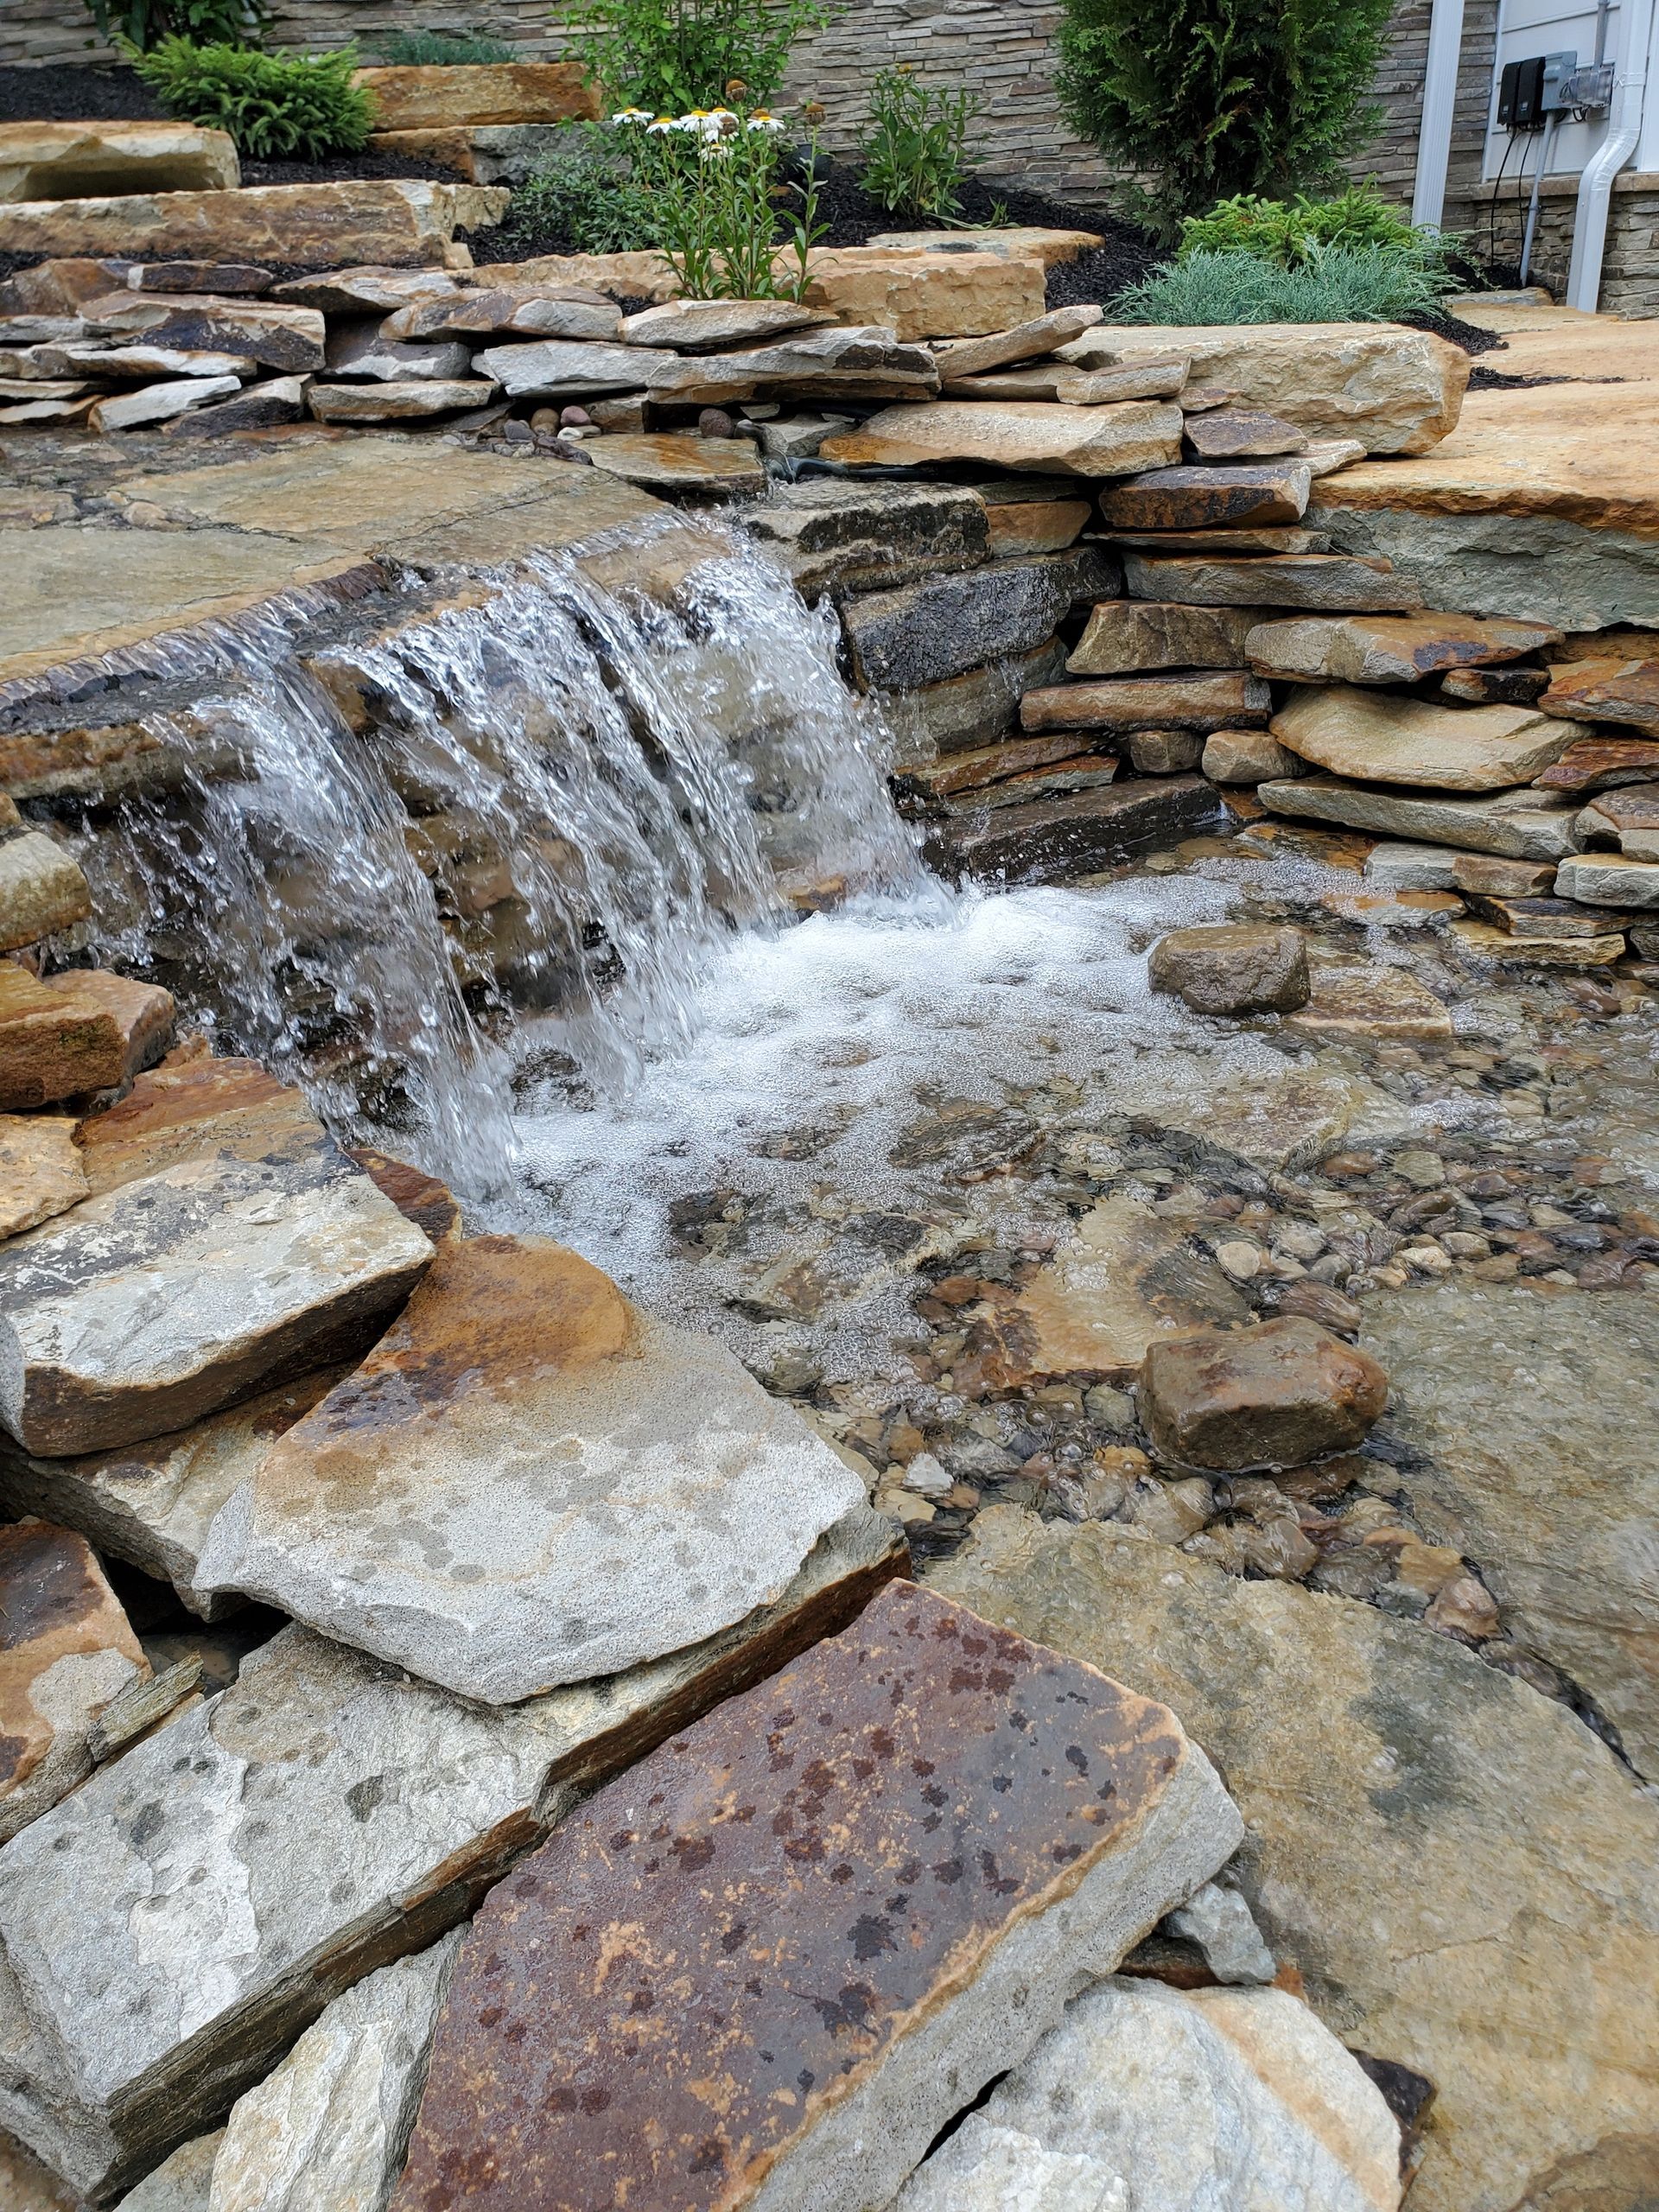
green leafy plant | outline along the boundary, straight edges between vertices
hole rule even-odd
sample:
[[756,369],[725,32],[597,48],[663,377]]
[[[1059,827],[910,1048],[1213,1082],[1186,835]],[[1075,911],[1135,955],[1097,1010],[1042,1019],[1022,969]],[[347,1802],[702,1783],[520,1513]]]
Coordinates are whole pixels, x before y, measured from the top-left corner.
[[1117,295],[1109,308],[1109,319],[1128,323],[1180,326],[1389,321],[1434,312],[1452,280],[1445,271],[1427,268],[1416,255],[1389,245],[1327,246],[1314,243],[1294,268],[1249,252],[1198,248]]
[[1064,0],[1058,82],[1063,111],[1077,131],[1141,180],[1121,189],[1126,201],[1164,235],[1173,237],[1179,220],[1234,195],[1306,188],[1332,177],[1341,157],[1375,130],[1377,112],[1365,99],[1383,43],[1391,0],[1171,0],[1154,10],[1140,0]]
[[1184,261],[1198,251],[1247,253],[1287,268],[1300,266],[1318,247],[1352,249],[1372,246],[1419,260],[1425,269],[1440,269],[1456,245],[1443,234],[1416,229],[1384,200],[1373,183],[1351,186],[1340,194],[1319,200],[1300,193],[1288,203],[1244,194],[1217,203],[1208,214],[1183,220],[1177,259]]
[[246,158],[318,161],[331,154],[357,152],[366,143],[374,122],[372,98],[351,82],[359,58],[352,47],[321,56],[279,56],[222,43],[199,46],[185,37],[175,36],[162,40],[150,53],[133,56],[137,72],[171,116],[226,130]]
[[645,176],[636,172],[634,133],[624,137],[613,125],[575,122],[564,126],[552,157],[513,192],[503,229],[514,238],[557,238],[579,252],[599,253],[647,250],[663,244],[660,215]]
[[924,86],[906,63],[880,71],[873,81],[867,123],[857,143],[862,188],[892,213],[948,221],[960,213],[958,189],[966,168],[966,138],[969,127],[985,104],[976,91]]
[[803,33],[822,28],[835,12],[836,0],[559,0],[553,15],[566,29],[566,49],[607,97],[624,107],[643,106],[654,116],[674,117],[738,98],[763,104],[774,94],[782,80],[791,45]]
[[816,217],[820,187],[815,141],[806,146],[799,182],[787,182],[780,173],[785,126],[765,110],[717,109],[652,120],[641,111],[625,111],[615,122],[633,141],[635,173],[651,195],[662,247],[677,266],[683,297],[802,299],[807,288],[809,250],[823,228]]
[[121,48],[148,52],[168,36],[183,36],[203,43],[256,44],[268,25],[268,17],[256,0],[85,0],[88,11],[104,38]]
[[440,30],[393,33],[378,42],[374,49],[378,58],[390,66],[460,66],[512,63],[518,58],[517,48],[506,41],[483,35]]

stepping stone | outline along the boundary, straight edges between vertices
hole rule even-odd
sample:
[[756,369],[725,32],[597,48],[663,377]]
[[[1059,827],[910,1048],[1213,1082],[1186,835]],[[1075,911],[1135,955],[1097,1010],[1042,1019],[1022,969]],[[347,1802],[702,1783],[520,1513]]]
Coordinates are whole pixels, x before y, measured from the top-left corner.
[[1262,676],[1294,681],[1388,684],[1409,683],[1445,670],[1457,671],[1507,660],[1560,643],[1562,633],[1542,624],[1425,613],[1401,617],[1353,616],[1283,620],[1267,620],[1249,633],[1246,651],[1251,664]]
[[1221,810],[1213,786],[1197,776],[1118,782],[1111,787],[995,810],[985,818],[971,818],[931,834],[926,849],[930,862],[955,875],[994,881],[1039,883],[1094,872],[1194,834],[1215,823]]
[[791,330],[822,324],[830,320],[823,310],[783,300],[725,301],[679,299],[667,302],[623,319],[620,334],[625,343],[692,353],[747,346]]
[[1560,755],[1581,728],[1523,707],[1450,708],[1428,700],[1334,685],[1298,688],[1270,722],[1274,738],[1301,758],[1337,774],[1385,783],[1452,791],[1482,792],[1527,784]]
[[357,1370],[274,1445],[213,1522],[197,1567],[200,1585],[259,1597],[321,1630],[473,1698],[503,1705],[658,1657],[716,1634],[776,1596],[828,1527],[863,1500],[861,1483],[791,1408],[769,1397],[722,1344],[648,1318],[579,1256],[545,1239],[485,1236],[445,1245],[406,1313]]
[[1238,1015],[1254,1012],[1292,1013],[1307,1003],[1311,988],[1306,947],[1300,932],[1295,929],[1242,925],[1214,925],[1171,931],[1157,941],[1148,956],[1147,976],[1153,991],[1178,994],[1192,1011],[1208,1015]]
[[1352,1451],[1362,1442],[1387,1402],[1387,1377],[1376,1362],[1309,1321],[1294,1316],[1243,1329],[1197,1331],[1150,1344],[1141,1371],[1136,1402],[1155,1455],[1167,1465],[1230,1472],[1271,1467],[1298,1467],[1331,1453]]
[[1284,606],[1363,610],[1414,608],[1421,605],[1421,589],[1411,577],[1373,568],[1365,562],[1342,554],[1208,559],[1193,557],[1154,558],[1130,550],[1125,556],[1126,589],[1131,596],[1153,600],[1185,600],[1197,604]]
[[441,298],[413,302],[391,313],[381,326],[381,335],[390,341],[517,333],[526,336],[613,344],[622,337],[622,316],[613,302],[606,296],[577,287],[529,286],[471,290]]
[[893,1584],[848,1631],[797,1660],[772,1682],[720,1708],[601,1793],[486,1900],[457,1965],[396,2212],[448,2202],[488,2208],[555,2201],[575,2212],[634,2202],[667,2211],[809,2202],[823,2212],[885,2204],[943,2126],[1054,2023],[1077,1980],[1108,1971],[1143,1929],[1222,1862],[1242,1831],[1212,1769],[1168,1713],[907,1584]]
[[1271,811],[1399,837],[1461,847],[1468,850],[1522,859],[1560,860],[1574,851],[1576,810],[1571,800],[1530,789],[1462,798],[1427,792],[1407,794],[1324,776],[1261,784],[1256,795]]
[[1450,1015],[1440,998],[1402,968],[1322,957],[1311,963],[1311,997],[1302,1008],[1287,1017],[1288,1027],[1319,1036],[1353,1037],[1382,1040],[1451,1042],[1453,1032]]
[[1173,461],[1179,454],[1181,416],[1173,404],[1136,400],[1107,406],[1077,407],[1039,402],[943,400],[930,405],[892,408],[873,416],[859,429],[824,441],[823,458],[861,465],[914,465],[945,461],[969,461],[1016,469],[1035,469],[1086,478],[1134,474]]
[[632,435],[608,435],[588,442],[585,448],[594,467],[664,497],[677,492],[715,500],[757,498],[766,490],[769,480],[753,440],[709,438],[690,434],[651,432]]
[[1171,357],[1165,360],[1117,365],[1090,371],[1056,361],[969,376],[953,371],[948,360],[942,363],[942,393],[946,398],[1024,401],[1049,401],[1074,405],[1098,405],[1139,399],[1167,399],[1179,393],[1186,379],[1188,364],[1184,357]]
[[1135,600],[1114,600],[1095,607],[1084,635],[1065,665],[1071,675],[1112,676],[1171,668],[1243,668],[1244,641],[1261,611],[1247,607],[1213,607]]
[[1653,735],[1659,735],[1659,660],[1604,658],[1558,664],[1550,671],[1551,682],[1541,702],[1549,712],[1588,721],[1626,724]]
[[895,2200],[893,2212],[1004,2212],[1015,2204],[1039,2202],[1046,2212],[1108,2212],[1135,2201],[1150,2212],[1183,2212],[1204,2205],[1317,2206],[1319,2212],[1394,2212],[1401,2198],[1401,2127],[1370,2075],[1302,1999],[1284,1989],[1168,1988],[1160,1981],[1116,1976],[1084,1993],[995,2092],[913,2175]]
[[0,2085],[0,2121],[88,2193],[107,2198],[222,2118],[236,2095],[265,2075],[326,2001],[377,1967],[430,1944],[598,1784],[853,1617],[908,1558],[893,1526],[862,1503],[824,1537],[773,1605],[693,1650],[509,1709],[459,1698],[292,1625],[246,1659],[234,1685],[95,1776],[70,1802],[41,1817],[0,1857],[0,2002],[23,2026],[9,2035]]
[[1059,346],[1076,339],[1103,318],[1092,306],[1084,305],[1052,310],[1007,330],[959,340],[934,346],[942,376],[964,377],[987,372],[1008,364],[1033,359],[1054,353]]
[[419,1955],[381,1968],[334,2000],[267,2080],[245,2093],[233,2107],[213,2160],[210,2203],[220,2212],[315,2212],[318,2207],[383,2209],[404,2167],[408,2142],[426,2080],[432,2039],[461,1939],[458,1929]]
[[1100,511],[1107,524],[1137,530],[1193,530],[1217,526],[1290,525],[1300,522],[1307,505],[1313,476],[1305,460],[1270,464],[1225,467],[1181,466],[1156,468],[1103,494]]
[[1659,740],[1592,738],[1576,740],[1560,760],[1535,779],[1540,791],[1587,794],[1621,785],[1649,781],[1659,775]]
[[0,962],[0,1109],[35,1109],[63,1099],[121,1085],[164,1051],[174,1020],[174,1001],[162,989],[99,969],[69,969],[40,979],[15,963]]
[[216,1621],[243,1608],[240,1595],[201,1588],[197,1567],[209,1528],[220,1506],[254,1473],[275,1441],[353,1371],[349,1364],[334,1363],[257,1395],[205,1420],[145,1440],[70,1458],[36,1456],[0,1435],[0,1501],[12,1513],[36,1513],[85,1534],[106,1554],[125,1560],[155,1579],[172,1585],[184,1605],[204,1620]]
[[68,1210],[88,1194],[87,1180],[71,1119],[55,1116],[29,1116],[12,1114],[0,1120],[0,1241],[8,1238]]
[[1301,454],[1308,445],[1307,436],[1293,424],[1265,410],[1224,406],[1194,414],[1187,422],[1184,434],[1184,444],[1200,461],[1221,461],[1255,457],[1284,457]]
[[315,418],[327,423],[372,423],[425,418],[483,406],[497,395],[495,383],[468,378],[461,379],[372,383],[358,385],[311,384],[307,393],[308,410]]
[[1116,584],[1118,571],[1111,557],[1087,546],[1070,553],[987,565],[962,574],[942,575],[897,590],[856,594],[843,608],[842,623],[855,679],[861,689],[903,691],[949,678],[1007,657],[1027,652],[1049,640],[1058,624],[1078,601],[1104,596]]
[[0,123],[0,203],[67,200],[100,195],[235,189],[241,176],[234,142],[226,131],[176,121],[31,121]]
[[240,379],[234,375],[193,377],[150,385],[134,391],[99,400],[88,412],[88,427],[97,433],[110,434],[168,421],[211,402],[232,398],[240,391]]
[[83,1782],[93,1768],[89,1734],[99,1716],[122,1689],[149,1675],[149,1665],[92,1550],[83,1536],[30,1518],[0,1529],[0,1608],[6,1626],[0,1652],[0,1843],[10,1840]]
[[181,1428],[248,1395],[364,1348],[431,1262],[433,1247],[362,1173],[326,1141],[302,1154],[257,1162],[198,1156],[91,1198],[69,1213],[0,1247],[0,1424],[29,1452],[49,1458],[84,1453]]
[[1659,907],[1659,862],[1634,860],[1624,857],[1580,853],[1563,858],[1556,875],[1556,895],[1592,905],[1629,908],[1644,912]]
[[[0,792],[0,952],[32,944],[90,916],[91,893],[83,872],[72,855],[43,832],[27,826],[11,798]],[[0,974],[6,972],[6,963],[0,963]]]
[[1181,728],[1197,731],[1267,722],[1272,699],[1267,684],[1241,671],[1236,673],[1134,677],[1075,683],[1027,691],[1020,704],[1021,727],[1027,730],[1111,728],[1118,729]]
[[89,325],[106,334],[142,333],[147,345],[196,352],[219,351],[249,358],[256,363],[290,373],[319,371],[324,366],[326,327],[322,315],[315,310],[281,302],[232,300],[213,296],[154,296],[116,292],[89,302],[84,312]]

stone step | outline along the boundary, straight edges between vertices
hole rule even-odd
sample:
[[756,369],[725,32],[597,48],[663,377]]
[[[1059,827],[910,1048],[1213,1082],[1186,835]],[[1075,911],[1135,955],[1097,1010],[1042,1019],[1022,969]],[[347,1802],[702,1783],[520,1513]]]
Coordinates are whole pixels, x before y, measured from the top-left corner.
[[396,2212],[442,2201],[480,2209],[555,2201],[578,2212],[630,2202],[668,2212],[756,2204],[847,2212],[886,2202],[948,2121],[1052,2025],[1078,1981],[1109,1970],[1141,1932],[1223,1863],[1243,1830],[1212,1769],[1166,1710],[902,1583],[880,1594],[854,1625],[747,1696],[729,1701],[601,1792],[486,1899],[456,1965]]
[[196,1568],[200,1586],[258,1597],[322,1631],[472,1698],[503,1705],[654,1659],[730,1628],[784,1586],[828,1528],[864,1500],[861,1483],[790,1407],[768,1396],[723,1344],[647,1316],[578,1255],[543,1238],[486,1236],[445,1244],[401,1319],[355,1371],[276,1442],[216,1516]]
[[69,1802],[35,1821],[0,1853],[0,2122],[86,2193],[105,2200],[223,2116],[233,2099],[267,2072],[330,1999],[388,1961],[422,1948],[466,1916],[483,1891],[601,1782],[852,1618],[908,1558],[893,1527],[862,1504],[828,1533],[775,1600],[705,1643],[628,1673],[503,1709],[458,1697],[295,1626],[247,1658],[234,1685],[93,1777]]
[[1054,880],[1111,866],[1199,831],[1217,820],[1221,806],[1215,788],[1198,775],[1119,781],[1110,787],[1010,807],[931,830],[925,850],[931,865],[953,877],[1013,883]]

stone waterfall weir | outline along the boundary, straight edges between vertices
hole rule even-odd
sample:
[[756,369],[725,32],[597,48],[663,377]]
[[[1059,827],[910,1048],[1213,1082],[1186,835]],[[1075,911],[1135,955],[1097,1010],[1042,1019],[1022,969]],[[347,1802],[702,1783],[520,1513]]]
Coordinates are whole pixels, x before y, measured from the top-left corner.
[[588,1096],[615,1094],[655,1052],[683,1039],[702,963],[736,930],[783,925],[791,889],[906,887],[919,866],[884,788],[880,728],[841,683],[832,615],[802,607],[784,575],[748,549],[727,550],[692,570],[668,604],[602,587],[570,556],[537,556],[354,639],[316,649],[274,616],[224,633],[211,686],[161,730],[178,764],[164,794],[134,795],[86,852],[104,961],[160,977],[216,1039],[302,1082],[340,1137],[397,1130],[399,1147],[466,1191],[500,1187],[511,1174],[512,1081],[546,1073]]

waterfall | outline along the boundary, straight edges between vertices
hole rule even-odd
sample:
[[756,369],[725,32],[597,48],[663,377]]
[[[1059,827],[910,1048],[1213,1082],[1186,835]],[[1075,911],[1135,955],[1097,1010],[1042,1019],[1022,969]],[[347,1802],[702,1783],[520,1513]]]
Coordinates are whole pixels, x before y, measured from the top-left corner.
[[174,789],[128,800],[82,855],[93,882],[100,958],[158,976],[223,1048],[247,1051],[301,1083],[340,1137],[383,1136],[466,1192],[501,1187],[514,1165],[513,1093],[613,1098],[687,1036],[696,986],[712,954],[738,931],[786,926],[795,896],[906,888],[919,866],[886,792],[880,725],[839,679],[833,614],[804,607],[782,573],[747,546],[696,568],[668,604],[602,588],[569,556],[540,557],[358,642],[312,647],[275,620],[226,634],[207,690],[161,732],[176,765]]

